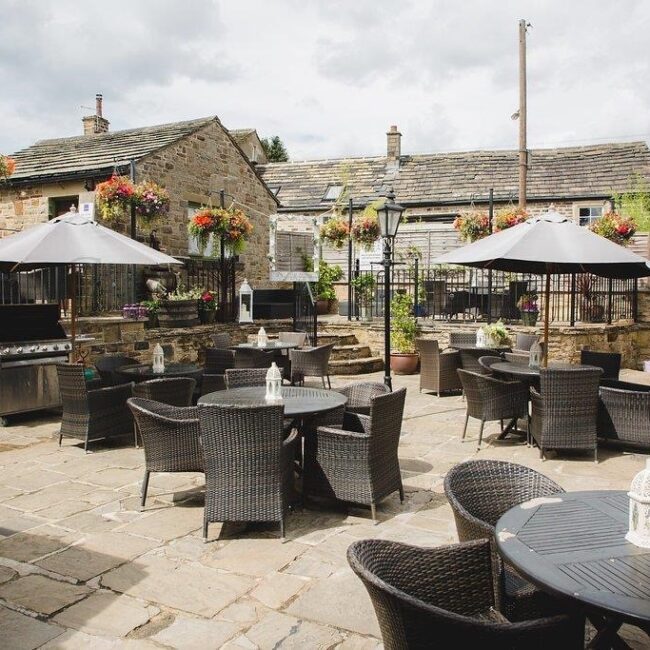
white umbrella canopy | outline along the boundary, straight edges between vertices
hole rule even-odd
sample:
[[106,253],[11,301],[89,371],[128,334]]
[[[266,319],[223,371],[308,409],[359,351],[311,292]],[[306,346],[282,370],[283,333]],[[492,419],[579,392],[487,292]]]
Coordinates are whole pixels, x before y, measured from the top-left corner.
[[533,217],[518,225],[494,234],[443,255],[433,260],[433,264],[454,264],[505,271],[546,275],[546,282],[544,318],[545,366],[548,361],[548,343],[550,274],[589,273],[608,278],[636,278],[650,276],[650,265],[646,259],[576,224],[566,217],[552,209],[539,216]]
[[24,268],[34,268],[61,264],[71,265],[72,275],[71,334],[73,352],[76,333],[76,308],[75,304],[76,286],[76,264],[154,265],[183,265],[181,261],[144,245],[99,224],[90,217],[71,211],[47,222],[10,236],[0,239],[0,264],[5,267],[9,264],[11,269]]

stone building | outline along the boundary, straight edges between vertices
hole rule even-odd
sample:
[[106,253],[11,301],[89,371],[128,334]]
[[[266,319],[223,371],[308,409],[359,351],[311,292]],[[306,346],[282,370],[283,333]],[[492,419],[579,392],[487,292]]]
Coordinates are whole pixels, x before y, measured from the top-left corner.
[[[456,215],[474,208],[486,212],[490,187],[494,190],[495,211],[518,201],[518,155],[516,151],[501,150],[408,155],[402,153],[401,134],[393,125],[387,133],[386,156],[306,161],[302,162],[270,163],[258,167],[262,177],[281,203],[278,213],[330,216],[335,208],[347,214],[347,200],[340,201],[341,196],[352,197],[356,213],[383,194],[386,188],[393,187],[398,202],[405,207],[406,224],[400,227],[396,244],[398,252],[416,245],[426,266],[437,256],[461,243],[452,225]],[[532,150],[529,156],[528,185],[528,211],[533,214],[546,210],[551,203],[561,212],[586,225],[605,211],[613,194],[627,189],[634,173],[650,179],[650,153],[645,142],[622,143],[575,147]],[[324,251],[325,260],[338,263],[345,269],[346,249],[338,250],[325,246]],[[639,250],[645,254],[645,244]]]
[[[250,217],[254,227],[253,235],[240,259],[243,264],[243,272],[257,287],[268,284],[268,216],[276,212],[277,200],[260,177],[250,157],[257,135],[253,129],[231,134],[215,116],[169,124],[110,132],[108,120],[102,115],[101,96],[98,96],[96,114],[83,118],[84,135],[40,141],[12,155],[17,164],[15,173],[6,181],[0,183],[0,236],[45,221],[65,212],[83,196],[114,172],[129,175],[133,163],[136,181],[151,180],[165,187],[171,196],[171,209],[164,221],[155,226],[163,250],[174,256],[197,255],[197,250],[187,231],[188,219],[199,206],[211,203],[218,205],[219,190],[225,189],[227,206],[233,201]],[[148,240],[149,232],[143,228],[138,234],[140,239]],[[115,226],[117,230],[127,231],[126,222]],[[248,156],[242,147],[251,149]]]

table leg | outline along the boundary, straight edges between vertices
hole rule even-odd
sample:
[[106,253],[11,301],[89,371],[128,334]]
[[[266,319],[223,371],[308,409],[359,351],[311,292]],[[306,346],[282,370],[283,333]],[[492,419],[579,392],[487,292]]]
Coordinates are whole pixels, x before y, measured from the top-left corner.
[[629,650],[631,647],[617,634],[623,622],[613,618],[593,614],[589,614],[588,618],[593,625],[598,630],[596,634],[586,647],[589,649],[602,649]]

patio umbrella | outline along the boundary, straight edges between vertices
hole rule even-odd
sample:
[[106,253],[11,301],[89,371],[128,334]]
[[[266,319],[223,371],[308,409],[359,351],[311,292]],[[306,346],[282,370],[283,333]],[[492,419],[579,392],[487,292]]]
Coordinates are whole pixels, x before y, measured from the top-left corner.
[[179,260],[155,250],[99,224],[91,218],[80,214],[73,210],[50,221],[33,227],[19,233],[0,239],[0,262],[5,268],[9,262],[11,271],[17,268],[35,268],[54,265],[71,265],[72,302],[71,309],[71,334],[73,350],[76,332],[76,264],[154,265],[183,264]]
[[440,256],[433,261],[437,264],[457,264],[474,267],[505,271],[546,275],[546,288],[544,300],[544,340],[545,344],[544,363],[547,364],[548,348],[550,274],[589,273],[603,277],[623,279],[650,276],[650,267],[646,259],[580,226],[551,208],[547,213],[531,218],[520,224]]

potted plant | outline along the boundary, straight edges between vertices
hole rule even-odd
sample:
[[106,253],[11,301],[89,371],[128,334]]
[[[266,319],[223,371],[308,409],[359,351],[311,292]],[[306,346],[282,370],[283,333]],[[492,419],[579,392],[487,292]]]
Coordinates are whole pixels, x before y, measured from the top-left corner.
[[529,216],[525,208],[511,206],[496,212],[494,223],[494,232],[496,232],[510,228],[526,221]]
[[114,222],[123,217],[130,206],[135,193],[135,186],[129,178],[124,176],[119,176],[114,174],[110,179],[97,185],[95,194],[98,211],[104,221]]
[[206,291],[202,292],[199,299],[199,317],[202,324],[213,324],[216,319],[217,304],[216,297],[216,293],[207,289]]
[[340,217],[334,217],[327,220],[320,228],[320,237],[331,244],[335,249],[341,249],[347,241],[350,234],[348,222]]
[[397,374],[414,374],[418,369],[419,356],[415,348],[415,341],[418,329],[413,313],[414,300],[409,293],[396,293],[391,301],[391,344],[390,367]]
[[532,293],[525,293],[521,295],[517,302],[517,307],[521,313],[522,325],[535,326],[538,318],[539,312],[537,301],[538,299],[538,294],[530,292]]
[[489,227],[489,218],[487,214],[476,211],[464,213],[456,217],[453,223],[453,227],[458,231],[462,240],[468,242],[474,242],[490,234]]
[[482,329],[485,335],[486,342],[486,346],[496,348],[511,345],[511,341],[507,330],[502,320],[498,320],[495,324],[483,325]]
[[236,208],[229,209],[205,207],[197,211],[193,216],[188,227],[190,234],[195,240],[202,256],[208,243],[212,238],[215,253],[220,250],[219,242],[222,238],[226,247],[233,255],[241,252],[253,231],[253,226],[244,212]]
[[368,321],[372,320],[372,298],[374,294],[376,284],[375,279],[372,273],[363,273],[352,279],[351,284],[355,290],[359,305],[360,305],[361,316],[363,320]]
[[168,192],[163,188],[157,184],[151,181],[145,181],[135,186],[134,201],[136,213],[141,223],[150,225],[168,213],[170,206],[170,198]]
[[320,315],[328,314],[332,303],[336,299],[336,295],[333,284],[342,278],[343,272],[340,266],[336,265],[330,265],[322,259],[319,265],[319,278],[316,284],[317,313]]
[[626,246],[635,233],[637,227],[636,222],[632,218],[624,216],[616,212],[609,212],[606,213],[601,217],[593,222],[590,226],[591,231],[609,240],[624,246]]
[[175,291],[167,294],[160,302],[158,313],[159,327],[172,328],[191,327],[199,323],[198,310],[198,301],[201,294],[201,290],[193,289],[185,292],[180,284]]
[[150,328],[154,328],[158,327],[158,312],[160,304],[158,300],[152,299],[154,300],[145,300],[140,303],[146,310],[148,318],[147,326]]

